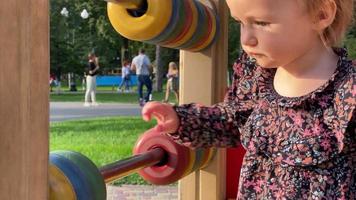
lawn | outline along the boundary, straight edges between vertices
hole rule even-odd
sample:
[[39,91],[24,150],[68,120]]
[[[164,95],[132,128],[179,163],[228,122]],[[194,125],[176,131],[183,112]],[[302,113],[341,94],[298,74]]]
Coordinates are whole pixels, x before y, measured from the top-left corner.
[[[50,124],[50,151],[59,150],[71,150],[79,152],[83,154],[89,158],[99,167],[104,165],[130,156],[134,145],[139,136],[147,130],[154,126],[155,122],[153,121],[148,123],[143,121],[140,117],[114,117],[110,118],[100,118],[88,120],[84,120],[61,122],[55,122]],[[133,174],[115,182],[116,185],[125,184],[147,184],[143,179],[136,174]]]
[[[132,88],[134,92],[128,93],[118,93],[115,87],[112,91],[112,87],[102,87],[102,86],[97,88],[96,100],[100,103],[137,103],[138,101],[138,96],[136,87]],[[61,88],[62,92],[60,93],[52,92],[50,95],[50,101],[53,102],[84,102],[84,91],[82,90],[77,91],[79,92],[69,92],[67,88]],[[161,101],[163,100],[165,95],[165,91],[163,92],[153,92],[152,94],[154,102],[155,101]],[[171,103],[177,103],[174,96],[173,91],[170,95],[170,99],[169,99]]]
[[[138,101],[138,94],[136,93],[116,93],[118,92],[110,93],[103,93],[99,92],[96,94],[96,98],[99,103],[110,103],[114,102],[119,103],[137,103]],[[84,93],[74,93],[66,92],[64,93],[58,94],[52,93],[50,96],[50,101],[53,102],[84,102]],[[162,101],[164,98],[164,93],[162,92],[153,92],[152,97],[153,95],[153,100],[158,101]],[[170,100],[174,102],[174,95],[172,92]]]

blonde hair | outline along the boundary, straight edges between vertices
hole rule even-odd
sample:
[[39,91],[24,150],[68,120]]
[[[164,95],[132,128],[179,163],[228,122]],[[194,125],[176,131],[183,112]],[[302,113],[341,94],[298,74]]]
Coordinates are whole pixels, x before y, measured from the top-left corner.
[[178,74],[178,67],[176,63],[174,62],[170,62],[169,65],[168,73],[171,74]]
[[170,62],[169,65],[169,69],[172,70],[178,70],[178,67],[176,63],[174,62]]
[[312,16],[323,10],[327,5],[330,1],[334,1],[337,7],[335,18],[331,25],[325,29],[321,34],[321,37],[325,44],[329,46],[336,46],[340,45],[347,30],[349,26],[354,18],[353,14],[354,4],[353,0],[303,0],[304,4],[306,5],[307,11]]

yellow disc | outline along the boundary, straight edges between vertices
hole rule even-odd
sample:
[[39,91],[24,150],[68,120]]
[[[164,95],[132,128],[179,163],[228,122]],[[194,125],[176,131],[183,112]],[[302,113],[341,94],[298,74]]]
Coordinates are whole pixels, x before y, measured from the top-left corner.
[[210,8],[207,8],[208,14],[212,22],[212,29],[210,33],[208,38],[200,45],[199,46],[188,49],[186,50],[194,52],[202,50],[208,46],[212,42],[214,38],[216,33],[217,33],[217,21],[216,17],[213,12]]
[[142,0],[109,0],[109,2],[113,2],[114,3],[119,4],[128,9],[135,9],[140,8],[138,7],[142,4]]
[[[171,47],[169,48],[174,48],[179,46],[183,44],[188,41],[192,37],[195,32],[198,25],[198,11],[196,5],[193,0],[188,0],[188,2],[189,2],[192,14],[192,23],[189,29],[189,30],[182,38],[177,41],[171,42],[173,41],[168,41],[168,42],[163,44],[162,46]],[[188,10],[187,12],[189,12]]]
[[190,149],[189,150],[189,154],[190,154],[189,158],[190,158],[189,164],[186,169],[186,170],[183,175],[183,177],[184,177],[192,172],[192,167],[193,169],[196,158],[196,155],[194,150]]
[[203,169],[209,165],[215,155],[217,150],[215,149],[217,148],[210,148],[208,156],[208,158],[203,164],[202,162],[202,167],[201,165],[200,169]]
[[65,175],[59,168],[52,164],[50,164],[49,167],[49,200],[77,200],[76,195],[72,185],[69,180]]
[[173,7],[172,9],[173,4],[172,0],[147,0],[148,7],[146,13],[139,17],[134,17],[130,15],[127,11],[125,7],[119,4],[109,3],[107,7],[109,19],[115,30],[120,34],[129,39],[133,40],[142,41],[149,40],[154,38],[164,31],[170,20],[172,13]]

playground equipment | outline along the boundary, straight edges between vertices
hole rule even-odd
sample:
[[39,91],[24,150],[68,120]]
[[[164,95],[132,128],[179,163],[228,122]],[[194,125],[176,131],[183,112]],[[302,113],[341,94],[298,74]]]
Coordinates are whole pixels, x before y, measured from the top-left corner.
[[[111,23],[115,30],[126,38],[171,48],[181,49],[180,62],[181,69],[180,74],[181,79],[180,84],[181,89],[180,96],[181,103],[199,102],[203,102],[208,105],[221,101],[226,88],[226,73],[227,55],[227,9],[224,0],[139,0],[135,1],[135,6],[128,7],[125,0],[110,0],[107,7],[108,15]],[[220,199],[224,196],[231,198],[236,197],[239,171],[244,153],[244,149],[240,147],[237,149],[220,150],[217,160],[211,168],[216,177],[210,179],[209,174],[201,170],[181,180],[180,192],[182,195],[181,199],[209,199],[213,198]],[[211,89],[206,92],[196,93],[207,87]],[[200,55],[194,52],[202,52]],[[218,196],[216,193],[222,193]]]
[[166,47],[192,51],[200,51],[208,47],[214,40],[217,34],[219,19],[214,10],[201,2],[196,0],[140,0],[133,1],[111,0],[108,4],[108,15],[112,25],[118,33],[129,39],[160,45]]
[[[0,109],[2,113],[0,149],[2,153],[0,164],[1,179],[0,186],[0,199],[19,199],[23,200],[42,199],[48,199],[48,176],[50,169],[48,165],[49,147],[49,129],[48,78],[50,62],[49,58],[49,0],[32,0],[28,1],[14,0],[12,1],[0,1],[0,22],[3,26],[0,32],[0,43],[7,48],[0,53],[0,58],[2,62],[2,77],[0,81],[0,92],[1,98]],[[225,0],[200,0],[205,6],[212,2],[213,13],[220,19],[216,20],[219,36],[214,38],[208,47],[197,52],[185,51],[180,51],[180,103],[198,102],[208,106],[221,101],[226,89],[228,21],[228,11]],[[231,174],[226,166],[230,166],[237,173],[239,168],[226,163],[237,155],[227,156],[226,149],[219,149],[210,164],[203,169],[191,173],[179,180],[179,200],[220,200],[228,198],[233,198],[236,194],[236,189],[230,197],[227,187],[233,184],[226,181],[226,177],[237,181],[238,175]],[[132,6],[127,8],[137,10],[131,14],[142,15],[143,11],[141,13],[137,11],[143,1],[126,0],[111,0],[111,3],[122,2]],[[193,12],[184,13],[185,19],[193,21],[193,16],[199,16]],[[181,37],[172,38],[172,43],[184,41],[182,33]],[[191,6],[193,1],[184,0],[184,6]],[[195,32],[186,25],[184,31]],[[154,4],[160,4],[164,0],[157,0]],[[184,36],[188,38],[188,32]]]
[[132,157],[103,166],[99,169],[85,156],[76,152],[68,151],[58,151],[50,153],[49,178],[49,182],[50,200],[106,200],[106,192],[105,183],[111,182],[135,172],[138,172],[144,179],[153,184],[162,185],[173,183],[196,170],[206,167],[213,157],[215,149],[201,149],[193,150],[177,144],[167,136],[155,131],[152,129],[142,135],[137,142],[133,151],[134,155]]

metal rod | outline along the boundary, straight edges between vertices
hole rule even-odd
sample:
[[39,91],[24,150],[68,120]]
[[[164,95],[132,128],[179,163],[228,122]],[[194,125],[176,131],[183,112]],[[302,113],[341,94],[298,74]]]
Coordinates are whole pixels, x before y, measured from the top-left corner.
[[143,4],[143,0],[105,0],[105,1],[113,3],[119,4],[123,6],[128,9],[136,9],[141,8],[139,7]]
[[100,172],[103,177],[105,182],[108,183],[136,172],[141,169],[147,167],[155,165],[159,163],[165,158],[166,152],[161,148],[155,148],[147,152],[130,157],[104,166],[99,169]]

